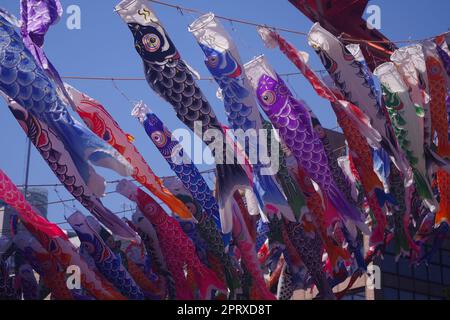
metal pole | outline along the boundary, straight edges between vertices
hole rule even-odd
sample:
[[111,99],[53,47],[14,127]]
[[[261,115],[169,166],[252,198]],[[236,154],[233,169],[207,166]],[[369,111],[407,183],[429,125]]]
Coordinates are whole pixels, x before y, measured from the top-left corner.
[[25,180],[24,191],[24,195],[25,199],[27,199],[28,193],[29,175],[30,164],[31,152],[31,139],[28,139],[27,158],[26,167]]

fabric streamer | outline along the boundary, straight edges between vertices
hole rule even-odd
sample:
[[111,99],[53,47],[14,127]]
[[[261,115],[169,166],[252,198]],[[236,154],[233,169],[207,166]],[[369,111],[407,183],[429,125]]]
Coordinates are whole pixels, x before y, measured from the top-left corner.
[[97,216],[105,225],[119,235],[125,237],[133,238],[135,234],[122,221],[103,206],[98,198],[103,195],[105,188],[104,179],[97,174],[88,162],[93,162],[99,165],[115,169],[124,175],[128,175],[131,169],[129,165],[125,159],[85,128],[80,126],[71,118],[61,100],[57,97],[55,88],[52,83],[35,64],[31,55],[28,50],[24,48],[19,36],[14,29],[0,16],[0,56],[5,57],[0,61],[2,68],[2,73],[0,77],[0,91],[6,95],[12,112],[26,133],[53,171],[69,192],[93,214]]
[[242,216],[241,209],[239,205],[241,201],[241,196],[237,193],[235,193],[235,201],[233,204],[233,239],[235,240],[241,254],[245,268],[249,273],[255,284],[256,293],[259,299],[268,300],[275,300],[275,296],[269,291],[265,283],[263,275],[256,255],[254,243],[251,239],[244,220]]
[[427,167],[425,156],[423,121],[424,112],[422,107],[413,103],[410,97],[407,86],[401,77],[393,63],[384,63],[378,67],[374,72],[381,81],[384,97],[385,104],[388,109],[392,125],[396,128],[396,132],[400,144],[404,151],[413,170],[415,184],[418,192],[422,198],[430,207],[434,211],[438,205],[432,194],[430,176]]
[[23,255],[27,262],[30,263],[34,270],[38,273],[44,284],[50,291],[53,299],[58,300],[73,300],[74,298],[66,283],[66,276],[65,272],[60,270],[57,262],[48,251],[43,248],[42,246],[32,235],[25,231],[20,231],[13,239],[14,243]]
[[252,162],[254,176],[253,187],[261,208],[266,212],[276,210],[291,221],[295,221],[295,217],[285,197],[275,179],[274,175],[270,174],[271,169],[266,167],[262,162],[262,156],[269,154],[265,144],[258,143],[262,126],[262,121],[252,89],[245,73],[238,50],[231,37],[211,12],[200,17],[189,26],[189,30],[195,37],[205,55],[205,64],[208,69],[221,89],[228,121],[237,136],[239,128],[245,135],[254,133],[254,139],[250,138],[247,145],[244,140],[241,144],[245,145],[245,151]]
[[124,176],[128,176],[131,172],[130,166],[126,160],[111,147],[73,119],[69,113],[66,106],[58,96],[54,84],[36,63],[29,50],[25,48],[22,40],[15,30],[4,18],[0,16],[0,35],[1,39],[0,54],[3,58],[1,62],[2,72],[0,80],[0,90],[10,98],[26,109],[40,120],[47,124],[63,142],[74,163],[88,186],[96,191],[96,196],[101,196],[105,192],[99,176],[91,177],[93,169],[88,162],[98,166],[109,168]]
[[169,270],[161,248],[159,240],[155,229],[151,223],[143,214],[138,208],[132,217],[133,223],[137,228],[140,235],[147,251],[150,254],[153,268],[156,273],[165,280],[165,285],[167,293],[168,298],[172,300],[176,298],[176,291],[174,279],[172,275]]
[[307,175],[318,184],[324,194],[326,206],[327,210],[337,210],[343,219],[351,221],[357,225],[361,230],[368,232],[360,213],[348,203],[341,191],[337,188],[332,178],[326,155],[322,144],[312,126],[311,118],[309,112],[299,101],[294,98],[284,82],[261,57],[259,57],[246,64],[246,70],[261,106],[264,111],[268,116],[275,128],[279,129],[280,137],[296,158],[300,167],[302,167]]
[[23,195],[1,169],[0,172],[0,199],[17,211],[22,222],[28,230],[61,266],[66,269],[71,265],[77,265],[81,271],[81,284],[91,295],[98,299],[111,300],[109,299],[121,300],[125,298],[112,287],[110,283],[94,272],[89,269],[87,265],[78,254],[75,248],[70,242],[64,232],[56,225],[47,221],[47,220],[36,213],[25,199]]
[[335,298],[332,289],[327,280],[322,264],[322,251],[323,245],[318,233],[308,234],[300,223],[286,223],[286,229],[293,246],[295,247],[312,277],[312,281],[316,284],[322,298],[334,300]]
[[[381,207],[388,198],[384,193],[382,183],[373,168],[373,156],[369,145],[376,145],[380,135],[370,127],[369,121],[353,104],[338,98],[343,98],[340,93],[332,91],[314,72],[308,65],[301,54],[289,43],[277,33],[261,27],[258,31],[263,39],[267,46],[272,47],[278,45],[283,53],[293,62],[311,84],[318,95],[330,101],[337,118],[339,124],[342,129],[358,171],[368,198],[370,206],[377,218],[376,231],[371,234],[371,243],[375,245],[383,242],[386,219]],[[328,64],[324,66],[328,69],[331,64]]]
[[207,184],[196,167],[189,158],[177,140],[173,138],[171,133],[168,128],[163,125],[162,121],[142,102],[138,102],[132,111],[132,115],[137,118],[144,128],[148,136],[155,145],[186,188],[192,195],[209,217],[213,219],[218,228],[221,229],[221,219],[217,202]]
[[162,201],[175,213],[183,219],[188,219],[192,216],[189,210],[183,203],[167,190],[159,177],[157,177],[132,142],[135,139],[130,135],[124,132],[119,125],[102,105],[97,101],[67,84],[65,84],[66,89],[75,105],[78,114],[89,128],[98,136],[107,142],[126,158],[134,169],[132,177],[144,186],[157,197]]
[[64,87],[62,79],[56,69],[47,57],[43,49],[45,36],[51,26],[58,23],[63,13],[63,9],[59,0],[47,0],[43,1],[39,0],[20,0],[21,21],[20,30],[25,46],[35,58],[36,62],[56,84],[64,96],[71,105],[72,103],[68,94]]
[[411,177],[408,164],[401,149],[398,144],[397,139],[389,123],[389,118],[384,109],[380,105],[373,87],[369,82],[371,77],[365,65],[356,58],[354,54],[358,54],[359,47],[353,46],[353,53],[346,47],[333,35],[316,23],[311,29],[308,36],[308,42],[316,51],[325,67],[346,100],[360,108],[370,119],[371,125],[378,131],[382,138],[382,147],[391,155],[394,162],[399,169],[405,176],[405,182],[408,186],[411,182]]
[[125,296],[130,299],[137,300],[143,300],[144,296],[139,288],[128,272],[122,264],[120,258],[116,256],[89,224],[83,214],[77,211],[68,217],[67,220],[77,234],[82,246],[86,247],[88,252],[93,258],[98,269],[102,274],[109,281]]
[[224,244],[223,237],[213,219],[208,216],[203,210],[202,212],[200,205],[193,198],[191,193],[186,188],[181,180],[175,177],[167,178],[164,181],[169,189],[186,204],[191,208],[191,211],[198,222],[196,226],[200,235],[206,242],[206,248],[209,253],[217,259],[208,259],[211,267],[217,274],[222,273],[230,290],[229,299],[231,299],[240,293],[241,289],[241,282],[236,275],[236,271],[233,265],[232,259],[230,255],[226,253],[226,248],[230,240],[227,234],[227,238]]
[[368,22],[362,17],[366,12],[368,0],[288,0],[292,4],[312,21],[321,23],[323,27],[332,33],[336,36],[342,36],[343,41],[350,42],[355,41],[351,39],[361,39],[365,45],[361,48],[364,52],[364,56],[372,58],[368,62],[372,71],[380,63],[389,61],[389,57],[396,48],[395,44],[390,41],[374,25],[371,29]]
[[[222,217],[226,217],[226,221],[221,221],[223,233],[231,233],[232,216],[225,214],[231,211],[232,195],[237,189],[250,188],[248,176],[235,157],[232,146],[227,147],[226,133],[202,92],[195,82],[193,74],[188,66],[182,59],[177,49],[154,13],[148,6],[147,2],[142,0],[124,0],[115,7],[117,12],[128,26],[133,35],[137,52],[143,60],[146,78],[149,85],[158,95],[171,104],[180,120],[185,124],[211,148],[217,164],[217,176],[219,189],[217,198]],[[213,137],[206,135],[207,129]],[[220,136],[220,140],[214,139]],[[234,161],[228,164],[230,160]]]
[[[231,262],[229,258],[225,253],[225,246],[229,244],[229,239],[227,235],[221,237],[225,240],[224,244],[218,244],[217,242],[221,226],[218,205],[209,187],[197,168],[192,162],[179,143],[156,115],[150,111],[150,109],[142,103],[138,103],[132,113],[141,123],[144,127],[147,134],[169,164],[171,168],[179,178],[181,182],[200,206],[205,214],[198,214],[195,217],[199,222],[206,240],[212,240],[211,245],[220,247],[213,251],[223,264],[227,282],[233,290],[238,288],[239,281],[233,274]],[[214,229],[212,222],[215,224]],[[212,221],[205,221],[209,219]]]
[[[282,145],[280,143],[279,152],[279,169],[277,173],[277,176],[281,186],[285,194],[297,220],[300,221],[303,214],[307,212],[308,208],[306,203],[305,198],[297,183],[287,168],[286,163],[285,153]],[[263,128],[267,130],[268,134],[267,145],[267,149],[271,150],[272,139],[271,134],[274,133],[272,123],[269,121],[263,121]],[[269,152],[269,157],[273,156]]]
[[116,187],[118,192],[132,201],[136,202],[139,208],[147,219],[152,223],[155,228],[167,266],[175,281],[177,299],[183,300],[188,299],[193,299],[193,295],[189,287],[183,272],[183,267],[185,263],[194,273],[195,278],[200,294],[200,299],[210,299],[211,291],[214,290],[225,292],[225,288],[222,282],[218,279],[214,273],[200,262],[195,252],[195,248],[191,241],[183,232],[181,228],[174,218],[168,216],[163,210],[151,197],[136,186],[131,182],[123,179]]
[[[440,52],[437,50],[438,46],[434,42],[426,41],[423,45],[429,83],[431,119],[432,130],[431,131],[432,136],[437,136],[437,154],[445,158],[450,164],[450,140],[448,137],[450,116],[449,118],[446,102],[448,95],[447,78],[450,66],[448,65],[449,59],[445,52]],[[439,209],[436,216],[436,223],[439,224],[444,221],[449,221],[450,215],[450,173],[441,169],[437,171],[437,180],[440,197]],[[443,56],[444,58],[443,62],[440,61]],[[443,65],[447,61],[447,66]]]
[[102,223],[119,236],[126,238],[134,239],[137,235],[114,214],[102,204],[102,202],[98,199],[84,182],[67,152],[62,142],[46,124],[42,122],[16,103],[9,100],[9,108],[20,125],[30,139],[56,176],[67,190],[78,201],[91,213],[99,219]]

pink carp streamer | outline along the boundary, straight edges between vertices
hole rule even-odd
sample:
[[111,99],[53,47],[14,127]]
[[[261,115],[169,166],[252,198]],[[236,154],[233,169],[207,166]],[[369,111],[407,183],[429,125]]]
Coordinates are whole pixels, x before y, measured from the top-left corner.
[[199,291],[201,299],[210,299],[212,289],[226,293],[226,289],[224,285],[213,272],[200,262],[192,242],[182,230],[178,222],[173,218],[167,215],[158,203],[147,194],[131,182],[123,179],[117,186],[117,191],[124,196],[137,204],[140,210],[148,220],[152,223],[155,228],[167,266],[175,281],[177,299],[185,300],[194,298],[193,292],[190,288],[184,273],[185,264],[194,274]]
[[268,289],[263,276],[260,264],[257,257],[253,240],[252,240],[245,221],[243,217],[243,209],[242,211],[243,203],[239,193],[234,193],[234,202],[232,207],[233,223],[233,231],[232,229],[233,238],[236,242],[242,257],[243,262],[246,268],[251,275],[256,287],[257,291],[255,290],[259,299],[270,300],[275,300],[275,297]]
[[81,258],[76,249],[70,242],[64,232],[55,224],[51,223],[36,213],[20,191],[6,175],[1,169],[0,172],[0,199],[17,211],[22,222],[28,230],[61,266],[65,269],[72,265],[79,266],[81,273],[81,284],[92,296],[98,299],[113,300],[124,300],[125,298],[113,288],[113,286],[104,279],[89,268],[85,261]]
[[180,217],[184,219],[191,219],[192,215],[188,208],[165,187],[160,178],[156,176],[141,154],[133,144],[134,137],[124,132],[120,126],[109,113],[102,104],[67,84],[65,86],[67,91],[70,95],[75,106],[76,111],[88,127],[98,136],[107,142],[123,156],[124,156],[133,168],[132,177],[146,188],[162,201],[175,213]]

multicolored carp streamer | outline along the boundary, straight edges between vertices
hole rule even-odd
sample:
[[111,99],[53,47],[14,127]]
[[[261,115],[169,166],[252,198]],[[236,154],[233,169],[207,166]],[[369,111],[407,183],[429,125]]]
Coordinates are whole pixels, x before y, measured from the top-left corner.
[[64,87],[63,82],[58,72],[47,57],[43,49],[45,36],[51,26],[58,23],[63,13],[63,9],[59,0],[48,0],[44,1],[36,0],[21,0],[20,3],[21,17],[20,32],[24,42],[25,47],[29,50],[36,60],[37,63],[58,86],[61,90],[68,102],[71,103],[69,96]]
[[366,7],[369,0],[289,0],[293,5],[313,22],[320,22],[322,26],[336,36],[344,34],[343,41],[350,42],[355,41],[351,39],[359,39],[365,43],[362,49],[365,57],[373,57],[368,61],[372,71],[381,62],[389,61],[389,57],[396,48],[395,44],[390,41],[375,27],[371,27],[369,23],[365,20],[363,16],[370,7]]
[[1,40],[0,49],[2,73],[0,80],[0,90],[52,129],[61,140],[85,182],[94,191],[97,196],[102,196],[104,189],[99,176],[92,175],[93,169],[88,163],[112,169],[123,176],[130,176],[131,168],[127,161],[115,150],[73,119],[69,113],[66,106],[58,96],[53,83],[36,63],[29,50],[25,48],[22,40],[15,30],[4,18],[0,16],[0,34]]
[[[448,136],[450,116],[449,118],[446,102],[449,88],[447,83],[449,74],[448,55],[444,52],[439,53],[437,50],[438,46],[433,42],[429,41],[424,41],[423,47],[429,84],[431,124],[431,135],[437,138],[437,154],[450,160],[450,140]],[[439,224],[443,221],[449,221],[450,213],[449,209],[450,207],[450,192],[449,188],[450,177],[450,173],[441,169],[437,171],[437,179],[439,194],[440,195],[439,210],[436,216],[436,223]],[[441,57],[445,58],[441,62]],[[447,61],[447,66],[443,65]]]
[[243,130],[244,134],[254,133],[255,140],[250,138],[248,145],[243,141],[246,148],[246,152],[252,162],[254,176],[253,187],[261,208],[267,211],[277,210],[290,221],[295,221],[295,217],[289,205],[285,196],[276,182],[275,177],[267,172],[269,169],[261,163],[261,156],[254,157],[250,152],[255,153],[259,151],[259,155],[267,155],[266,145],[258,143],[259,132],[262,128],[262,119],[250,84],[247,78],[236,46],[230,36],[211,12],[200,17],[189,26],[189,30],[195,37],[205,55],[205,62],[206,66],[220,87],[228,120],[233,130]]
[[58,263],[47,250],[45,250],[39,242],[30,233],[23,231],[15,235],[13,239],[14,243],[23,255],[26,261],[31,264],[34,270],[38,273],[44,284],[50,291],[54,299],[59,300],[73,300],[74,296],[68,288],[67,284],[66,273],[58,267]]
[[41,121],[15,102],[9,101],[9,108],[20,125],[54,173],[68,191],[77,200],[90,212],[95,216],[106,226],[116,234],[125,238],[136,238],[135,233],[114,214],[108,209],[103,204],[84,182],[72,161],[62,142],[46,124]]
[[200,235],[206,242],[206,250],[217,259],[219,263],[215,269],[214,263],[210,263],[211,267],[218,273],[223,272],[227,284],[230,290],[229,298],[231,299],[240,292],[241,283],[239,279],[236,275],[236,271],[234,267],[230,255],[226,253],[226,247],[230,241],[227,236],[225,240],[226,246],[224,243],[223,237],[214,221],[201,207],[198,202],[194,201],[192,195],[186,188],[184,184],[180,179],[174,177],[165,179],[164,181],[169,189],[186,204],[191,208],[191,211],[198,222],[196,226]]
[[360,108],[370,119],[371,125],[378,131],[382,138],[382,146],[392,157],[396,165],[405,176],[406,183],[410,185],[410,178],[409,167],[402,151],[399,146],[395,135],[389,123],[387,114],[380,104],[373,86],[371,76],[369,71],[365,64],[360,62],[362,55],[359,59],[354,56],[358,54],[359,47],[350,47],[350,49],[356,49],[353,53],[346,47],[333,35],[316,23],[311,29],[308,36],[308,42],[316,51],[326,69],[345,98],[348,101]]
[[2,73],[0,77],[0,91],[6,95],[11,111],[35,146],[58,178],[70,193],[93,214],[99,218],[105,225],[119,235],[125,237],[133,238],[136,234],[117,217],[104,207],[98,198],[103,195],[105,188],[104,179],[95,172],[88,161],[107,167],[112,168],[127,176],[132,170],[127,161],[113,149],[85,128],[76,123],[70,116],[61,99],[57,97],[56,90],[53,84],[36,64],[28,50],[24,48],[19,36],[14,29],[0,16],[0,54],[4,57],[1,61]]
[[67,218],[68,223],[71,225],[80,240],[81,244],[93,258],[98,269],[106,279],[108,279],[123,295],[130,299],[137,300],[143,300],[144,298],[143,294],[133,279],[123,265],[120,258],[116,256],[89,224],[84,215],[79,212],[75,212]]
[[[231,233],[232,216],[226,214],[231,208],[233,193],[239,189],[250,188],[247,174],[238,162],[234,154],[230,154],[233,148],[227,147],[226,133],[218,120],[209,103],[196,83],[192,71],[182,59],[177,49],[152,10],[148,7],[148,3],[143,0],[124,0],[115,7],[118,13],[130,29],[133,35],[137,52],[143,60],[146,78],[149,85],[158,95],[172,105],[179,119],[198,135],[212,150],[216,160],[217,168],[217,177],[219,181],[218,200],[221,216],[228,219],[222,222],[222,232]],[[215,134],[220,134],[223,144],[214,143],[215,139],[208,138],[202,134],[211,128]],[[225,164],[225,159],[234,159],[233,164]]]
[[147,219],[152,223],[155,228],[167,266],[175,281],[177,299],[193,299],[194,297],[192,292],[189,288],[183,269],[185,264],[194,272],[194,276],[199,290],[200,299],[210,299],[212,290],[227,292],[223,284],[212,271],[202,264],[195,253],[195,248],[192,242],[183,232],[177,221],[173,218],[167,215],[159,205],[148,195],[131,182],[123,179],[117,186],[117,191],[124,196],[132,201],[136,202],[139,208]]
[[165,159],[187,189],[209,217],[213,219],[219,229],[221,229],[221,219],[217,202],[212,192],[204,179],[201,175],[197,168],[192,162],[179,143],[172,135],[168,128],[164,126],[163,122],[142,102],[139,102],[132,111],[132,115],[137,118],[144,127],[147,134]]
[[431,207],[437,207],[437,203],[433,196],[430,177],[427,167],[425,156],[423,121],[424,111],[421,105],[417,105],[412,102],[407,86],[393,63],[384,63],[375,69],[375,75],[377,75],[381,82],[383,91],[385,104],[389,112],[392,125],[395,129],[400,145],[403,149],[413,170],[416,189],[422,198],[429,203]]
[[132,217],[133,223],[136,227],[143,242],[147,252],[150,256],[153,270],[157,273],[157,275],[163,278],[164,280],[167,295],[169,299],[176,299],[176,291],[174,279],[167,266],[160,244],[155,228],[138,208]]
[[323,244],[318,233],[316,232],[307,232],[302,224],[298,223],[287,223],[286,228],[290,241],[297,251],[306,267],[311,275],[313,283],[315,283],[319,291],[319,294],[325,299],[335,299],[332,289],[327,279],[322,263],[322,258]]
[[76,111],[88,127],[98,136],[107,142],[126,158],[133,168],[133,172],[132,177],[144,186],[157,197],[162,201],[175,213],[182,218],[186,219],[192,217],[188,208],[168,190],[164,186],[159,177],[157,177],[132,142],[135,139],[130,135],[124,132],[119,125],[102,105],[98,102],[85,94],[80,92],[71,86],[67,84],[65,86],[76,108]]
[[246,64],[246,69],[257,96],[260,105],[273,124],[279,131],[280,137],[296,158],[300,167],[302,167],[307,175],[319,185],[325,197],[326,208],[335,208],[344,219],[352,221],[362,230],[368,232],[360,212],[349,203],[333,181],[328,163],[327,157],[321,142],[313,128],[309,112],[292,94],[278,74],[270,67],[264,59],[259,57]]
[[61,266],[66,269],[71,265],[75,265],[79,267],[81,272],[81,284],[92,296],[98,299],[117,299],[121,300],[125,298],[113,288],[110,283],[90,269],[77,252],[75,247],[71,244],[63,231],[56,225],[47,221],[46,219],[37,214],[26,200],[22,194],[7,176],[0,169],[0,199],[17,211],[22,222],[31,234],[37,239],[44,249],[46,249],[55,261]]
[[[219,245],[220,253],[217,249],[213,251],[223,264],[225,268],[225,275],[230,287],[234,289],[238,281],[233,275],[232,267],[229,258],[225,253],[225,247],[229,241],[228,236],[222,237],[226,240],[224,244],[220,245],[216,241],[221,228],[218,204],[215,199],[211,190],[197,168],[188,157],[177,140],[173,138],[172,134],[157,116],[153,113],[143,103],[139,103],[133,110],[133,115],[138,118],[143,125],[149,137],[161,153],[186,189],[190,192],[193,198],[200,206],[204,214],[200,213],[195,216],[205,233],[203,233],[207,240],[215,240],[210,243],[214,246]],[[213,230],[211,222],[215,224]]]
[[239,193],[235,193],[235,201],[232,208],[233,220],[233,238],[236,242],[237,247],[238,247],[246,270],[251,276],[251,278],[254,283],[255,290],[254,291],[258,299],[270,300],[274,300],[275,296],[269,291],[264,280],[261,268],[256,255],[255,246],[250,236],[243,216],[241,207],[243,206],[242,198]]
[[[267,47],[272,47],[279,46],[281,50],[296,66],[310,83],[318,95],[330,101],[338,122],[344,133],[350,150],[369,202],[369,205],[376,217],[376,231],[371,234],[371,243],[375,245],[383,242],[386,225],[386,219],[381,207],[387,198],[384,194],[383,185],[373,168],[373,161],[372,152],[370,145],[376,146],[381,137],[370,125],[370,120],[363,114],[351,103],[345,100],[341,93],[332,91],[316,74],[308,65],[305,60],[306,54],[299,53],[299,51],[277,33],[265,28],[259,28],[258,31]],[[342,177],[339,172],[332,174],[336,181],[341,181]],[[334,160],[329,161],[332,164]]]

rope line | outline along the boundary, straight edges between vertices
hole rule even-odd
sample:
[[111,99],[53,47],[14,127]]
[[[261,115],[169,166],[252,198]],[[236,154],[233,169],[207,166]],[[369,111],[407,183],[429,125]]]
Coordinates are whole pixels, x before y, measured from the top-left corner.
[[[278,31],[304,36],[308,36],[308,32],[306,32],[280,27],[257,23],[250,21],[242,19],[233,18],[214,14],[216,18],[245,25],[248,25],[258,27],[264,27]],[[390,40],[371,40],[352,38],[340,38],[343,40],[348,41],[352,41],[364,43],[414,43],[433,39],[437,36],[432,36],[427,38],[421,39],[412,39],[392,41]],[[202,15],[207,13],[191,8],[183,7],[179,5],[170,4],[162,1],[156,0],[149,0],[150,2],[175,9],[181,12],[185,11]],[[450,30],[441,34],[439,35],[445,35],[450,33]]]

